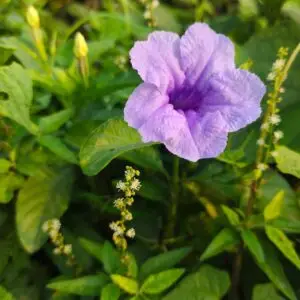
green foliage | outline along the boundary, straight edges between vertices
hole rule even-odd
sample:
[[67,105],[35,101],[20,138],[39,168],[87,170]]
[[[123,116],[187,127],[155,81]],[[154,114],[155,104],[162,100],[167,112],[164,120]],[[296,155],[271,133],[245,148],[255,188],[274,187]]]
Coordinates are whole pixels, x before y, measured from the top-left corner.
[[[156,8],[156,1],[105,0],[101,1],[29,1],[3,0],[0,6],[0,275],[0,299],[61,300],[89,299],[174,300],[214,300],[232,298],[260,300],[271,299],[297,299],[300,262],[297,236],[300,232],[300,213],[299,198],[300,160],[299,97],[300,59],[298,54],[289,70],[275,113],[282,119],[276,130],[282,130],[285,136],[274,144],[273,128],[262,149],[271,155],[261,158],[269,170],[258,172],[257,143],[260,124],[270,101],[263,98],[261,119],[246,128],[229,135],[226,150],[217,158],[207,159],[192,163],[183,159],[177,164],[164,146],[156,143],[143,143],[139,133],[123,120],[124,105],[141,80],[130,64],[130,49],[137,40],[145,40],[153,30],[171,31],[182,34],[195,20],[208,23],[213,29],[228,36],[235,45],[236,65],[256,73],[265,83],[280,47],[289,47],[289,56],[300,41],[300,0],[242,0],[236,1],[214,0],[160,0]],[[128,222],[131,238],[124,231],[128,244],[121,252],[113,246],[111,224],[118,219],[117,201],[124,193],[115,187],[128,163],[140,171],[141,188],[134,191],[131,205],[132,219]],[[88,53],[83,61],[74,55],[74,37],[79,31],[86,40]],[[41,27],[31,28],[26,20],[27,5],[36,5]],[[43,230],[43,224],[52,218],[58,223],[61,240],[57,241],[53,232]],[[170,64],[164,72],[173,71]],[[272,81],[266,89],[272,92]],[[202,265],[204,260],[214,266]],[[267,277],[270,282],[261,285]]]
[[43,169],[35,175],[29,178],[20,191],[16,205],[16,220],[17,230],[21,243],[28,252],[32,253],[38,250],[46,240],[46,236],[42,231],[43,223],[49,219],[61,217],[63,213],[67,210],[71,196],[71,192],[74,175],[72,169],[68,168],[58,169]]
[[88,296],[96,296],[100,294],[102,288],[106,285],[108,281],[108,277],[104,274],[100,274],[81,277],[76,279],[64,280],[55,281],[47,285],[48,288],[53,289],[58,291],[77,295]]
[[173,300],[185,299],[189,300],[198,299],[215,299],[213,300],[221,299],[227,292],[229,288],[230,284],[229,277],[227,273],[214,268],[210,266],[205,265],[200,268],[196,273],[189,275],[181,281],[179,285],[165,297],[162,299],[167,300]]

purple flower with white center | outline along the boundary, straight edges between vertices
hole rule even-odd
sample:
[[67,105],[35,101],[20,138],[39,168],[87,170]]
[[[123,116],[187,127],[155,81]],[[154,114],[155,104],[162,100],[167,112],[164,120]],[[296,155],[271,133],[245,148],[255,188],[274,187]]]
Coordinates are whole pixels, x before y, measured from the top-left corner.
[[125,119],[131,127],[137,128],[144,142],[162,142],[170,152],[191,161],[196,161],[202,158],[216,157],[223,152],[226,146],[228,133],[236,131],[255,121],[261,114],[260,102],[266,91],[265,86],[257,76],[245,70],[237,69],[234,62],[234,44],[225,36],[214,32],[208,25],[201,23],[194,23],[181,38],[176,33],[157,31],[150,34],[147,41],[136,42],[130,53],[132,66],[136,69],[144,82],[137,87],[130,97],[125,108]]

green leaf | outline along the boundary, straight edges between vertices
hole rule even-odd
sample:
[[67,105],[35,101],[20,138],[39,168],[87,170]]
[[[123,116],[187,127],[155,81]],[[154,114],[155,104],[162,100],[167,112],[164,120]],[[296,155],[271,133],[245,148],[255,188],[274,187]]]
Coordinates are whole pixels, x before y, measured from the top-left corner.
[[119,287],[114,284],[110,283],[103,288],[101,292],[100,300],[118,300],[121,294]]
[[145,148],[139,149],[131,151],[129,151],[123,154],[120,158],[122,158],[131,162],[137,165],[146,169],[148,169],[160,172],[165,174],[167,172],[166,171],[163,166],[159,151],[156,148],[152,147],[147,147]]
[[68,168],[64,168],[59,170],[49,169],[45,169],[41,170],[36,174],[28,179],[19,193],[16,205],[16,222],[18,235],[23,246],[28,252],[32,253],[38,250],[46,240],[47,238],[46,234],[42,232],[42,226],[44,222],[52,218],[60,218],[68,207],[74,178],[72,169]]
[[12,296],[12,294],[7,291],[4,287],[0,286],[0,299],[3,300],[12,300],[16,299]]
[[243,18],[247,19],[252,18],[258,15],[259,12],[258,8],[258,4],[256,0],[239,0],[239,10],[242,17]]
[[0,158],[0,174],[4,174],[7,173],[12,164],[9,160],[2,158]]
[[264,212],[264,218],[267,222],[268,221],[278,218],[280,215],[283,203],[284,197],[284,190],[281,190],[275,195],[269,204],[265,207]]
[[66,109],[64,110],[63,110],[48,116],[40,118],[39,121],[39,125],[40,129],[43,134],[48,134],[56,131],[57,130],[70,119],[73,114],[73,110],[71,109]]
[[109,279],[104,273],[101,273],[97,275],[91,275],[78,278],[74,279],[59,281],[54,282],[47,285],[48,288],[53,289],[60,292],[64,292],[77,295],[86,296],[99,296],[103,287],[108,283]]
[[273,284],[269,283],[267,284],[259,284],[255,286],[253,291],[252,300],[282,300],[284,299],[280,296],[278,294]]
[[30,117],[30,108],[32,100],[32,83],[29,75],[26,70],[22,68],[19,64],[13,63],[12,65],[3,67],[0,68],[0,114],[13,120],[26,128],[30,132],[35,135],[38,131],[37,126],[31,122]]
[[142,279],[146,278],[147,277],[151,274],[158,273],[167,269],[171,268],[181,261],[184,257],[188,255],[192,250],[190,247],[183,247],[185,248],[181,248],[174,250],[149,258],[141,267],[140,274]]
[[263,263],[265,262],[265,255],[262,247],[260,243],[260,242],[256,236],[251,230],[247,229],[243,229],[241,232],[241,235],[243,240],[245,244],[248,248],[249,250],[256,259],[258,262]]
[[219,270],[215,268],[208,265],[204,265],[195,273],[190,275],[183,279],[175,289],[171,291],[168,295],[163,298],[163,300],[209,300],[219,300],[223,298],[227,292],[230,286],[230,280],[227,272]]
[[240,224],[240,218],[238,214],[232,209],[225,205],[220,206],[222,207],[223,212],[226,216],[231,225],[236,226]]
[[284,146],[279,146],[276,151],[278,151],[278,155],[275,159],[277,164],[278,169],[283,173],[288,174],[290,174],[298,178],[300,178],[300,154]]
[[117,272],[120,269],[121,265],[121,258],[119,252],[114,248],[110,242],[106,241],[105,242],[102,249],[102,260],[104,267],[105,271],[110,274]]
[[158,294],[164,291],[170,287],[172,285],[182,276],[185,271],[185,269],[171,269],[166,271],[165,271],[152,275],[149,276],[144,282],[140,290],[142,292],[148,294]]
[[8,45],[0,41],[0,66],[4,64],[11,56],[15,50],[15,47]]
[[50,135],[44,135],[46,136],[41,136],[38,140],[41,145],[45,147],[58,156],[64,160],[68,162],[73,164],[77,164],[77,159],[75,155],[63,142],[60,138]]
[[14,192],[20,188],[21,188],[24,182],[24,178],[21,176],[13,172],[9,172],[9,173],[1,175],[0,176],[0,203],[6,204],[12,200],[14,196]]
[[103,124],[92,132],[85,142],[82,146],[80,152],[80,164],[84,173],[90,176],[95,175],[108,165],[113,159],[128,151],[146,147],[152,145],[151,143],[142,143],[140,136],[136,130],[130,127],[122,120],[110,120]]
[[141,189],[137,192],[137,194],[144,198],[154,201],[166,202],[168,199],[168,190],[169,188],[166,182],[162,181],[161,178],[156,177],[152,176],[153,177],[144,177],[143,176]]
[[128,258],[127,263],[127,269],[128,267],[127,275],[133,278],[137,278],[138,272],[138,267],[137,262],[134,255],[131,253],[127,253]]
[[85,238],[80,238],[79,240],[82,247],[90,254],[95,257],[98,261],[102,262],[102,252],[103,246],[100,244],[96,242],[89,240]]
[[282,253],[285,257],[289,260],[299,269],[300,269],[300,259],[292,243],[285,234],[284,232],[277,228],[271,227],[272,226],[267,226],[265,227],[267,236]]
[[136,280],[120,275],[116,274],[112,274],[111,277],[112,281],[123,290],[128,293],[134,295],[138,293],[138,284]]
[[237,233],[233,230],[229,228],[224,228],[217,234],[201,256],[200,259],[202,261],[217,255],[225,251],[230,247],[232,247],[236,245],[240,242],[240,239]]
[[290,18],[295,22],[299,24],[300,24],[300,1],[298,0],[288,0],[284,2],[284,4],[281,9],[282,13]]
[[259,262],[257,259],[256,261],[258,265],[267,276],[281,292],[291,300],[298,300],[285,274],[282,266],[280,261],[277,256],[276,250],[271,244],[266,241],[260,241],[263,248],[264,253],[268,253],[265,257],[265,262]]

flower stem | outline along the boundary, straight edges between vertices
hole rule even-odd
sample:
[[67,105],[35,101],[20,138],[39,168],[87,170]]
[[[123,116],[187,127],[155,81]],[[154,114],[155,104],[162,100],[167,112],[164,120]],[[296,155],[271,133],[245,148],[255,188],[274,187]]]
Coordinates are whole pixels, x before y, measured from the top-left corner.
[[175,230],[177,215],[179,196],[179,168],[180,164],[179,157],[175,156],[173,162],[173,172],[170,190],[171,190],[171,198],[168,215],[168,221],[165,236],[166,240],[167,239],[173,238],[175,234]]

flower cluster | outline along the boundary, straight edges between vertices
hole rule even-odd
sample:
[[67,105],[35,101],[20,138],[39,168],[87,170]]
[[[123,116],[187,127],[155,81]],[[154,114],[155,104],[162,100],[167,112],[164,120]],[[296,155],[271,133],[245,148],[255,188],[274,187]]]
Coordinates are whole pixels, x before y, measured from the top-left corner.
[[125,71],[127,70],[128,57],[125,55],[119,55],[115,58],[114,62],[115,64],[120,70]]
[[285,91],[282,85],[284,81],[286,76],[285,71],[286,64],[286,60],[288,53],[288,49],[281,47],[278,52],[276,61],[273,64],[271,71],[267,76],[267,80],[272,83],[272,91],[268,95],[267,105],[267,109],[261,127],[260,136],[257,141],[258,147],[257,159],[256,164],[257,169],[256,174],[257,178],[261,177],[263,171],[267,170],[268,166],[267,163],[270,155],[274,157],[278,156],[278,152],[276,150],[279,140],[283,138],[283,132],[275,128],[281,123],[281,118],[279,114],[279,110],[278,105],[282,100],[282,95]]
[[148,26],[153,27],[155,27],[156,26],[153,14],[155,7],[156,9],[159,5],[159,1],[157,0],[139,0],[140,2],[143,6],[145,8],[144,15],[145,20],[147,20]]
[[120,211],[121,219],[117,221],[110,223],[110,229],[114,231],[113,236],[113,240],[116,246],[124,252],[127,248],[127,243],[126,236],[130,238],[134,238],[135,234],[134,228],[126,229],[126,222],[131,221],[133,218],[132,214],[128,208],[133,205],[135,193],[141,188],[141,184],[137,177],[141,174],[139,171],[127,166],[125,173],[125,181],[119,181],[116,186],[117,189],[122,192],[124,196],[115,200],[113,205]]
[[49,235],[51,241],[55,246],[53,253],[56,255],[63,255],[67,257],[67,264],[70,265],[74,265],[75,261],[75,256],[73,255],[72,246],[71,244],[65,244],[64,237],[62,233],[60,232],[61,226],[61,222],[57,219],[52,219],[45,222],[42,227],[42,230]]

